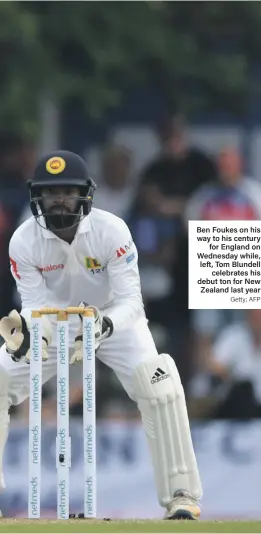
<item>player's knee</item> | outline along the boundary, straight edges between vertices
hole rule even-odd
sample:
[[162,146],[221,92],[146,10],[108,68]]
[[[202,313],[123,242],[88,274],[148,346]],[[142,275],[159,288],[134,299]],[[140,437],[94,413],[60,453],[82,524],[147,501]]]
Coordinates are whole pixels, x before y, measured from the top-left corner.
[[174,401],[176,398],[184,395],[183,388],[177,368],[173,359],[167,354],[162,354],[154,358],[146,361],[139,364],[134,371],[133,378],[133,389],[135,400],[142,399],[160,400],[162,402]]
[[[10,380],[10,375],[7,369],[5,369],[0,363],[0,410],[4,407],[6,406],[7,400],[9,396]],[[9,407],[10,406],[10,402],[8,402]]]
[[15,406],[21,404],[29,395],[29,391],[28,382],[27,378],[29,373],[29,366],[26,364],[22,364],[26,366],[26,373],[21,371],[21,364],[13,361],[11,358],[10,354],[7,353],[6,349],[5,344],[0,347],[0,399],[5,397],[6,394],[8,398],[8,407]]
[[160,400],[162,402],[174,401],[178,397],[184,394],[179,374],[175,363],[169,354],[159,354],[157,357],[141,363],[136,369],[134,375],[133,380],[134,390],[137,398],[142,399]]
[[12,406],[18,404],[17,399],[17,393],[16,388],[14,383],[13,385],[12,375],[9,369],[4,368],[0,362],[0,412],[5,409],[9,410]]
[[[8,373],[4,368],[0,366],[0,427],[4,424],[8,424],[9,422],[9,411],[8,411],[10,406],[9,397],[9,386],[10,378]],[[1,435],[1,430],[0,433]]]
[[3,343],[0,348],[0,367],[2,367],[1,362],[2,360],[6,358],[7,353],[6,349],[6,345],[7,344]]
[[7,395],[10,380],[10,376],[8,372],[5,368],[0,365],[0,396],[2,396],[6,393]]

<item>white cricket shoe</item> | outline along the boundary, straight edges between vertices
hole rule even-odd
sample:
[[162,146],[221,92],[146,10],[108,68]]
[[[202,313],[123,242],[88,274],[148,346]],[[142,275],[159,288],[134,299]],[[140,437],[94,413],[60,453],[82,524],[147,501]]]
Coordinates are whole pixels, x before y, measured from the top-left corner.
[[200,508],[196,499],[192,498],[188,492],[184,491],[177,491],[174,496],[173,501],[168,505],[166,513],[164,519],[169,520],[194,520],[199,519],[200,515]]

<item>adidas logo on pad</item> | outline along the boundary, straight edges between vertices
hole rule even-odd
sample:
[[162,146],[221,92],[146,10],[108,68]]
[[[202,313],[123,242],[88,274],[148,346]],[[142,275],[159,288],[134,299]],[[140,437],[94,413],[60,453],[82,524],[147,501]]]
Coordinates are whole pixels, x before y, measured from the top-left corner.
[[152,378],[151,383],[152,384],[156,383],[160,381],[168,378],[169,376],[169,374],[168,374],[160,368],[158,367]]

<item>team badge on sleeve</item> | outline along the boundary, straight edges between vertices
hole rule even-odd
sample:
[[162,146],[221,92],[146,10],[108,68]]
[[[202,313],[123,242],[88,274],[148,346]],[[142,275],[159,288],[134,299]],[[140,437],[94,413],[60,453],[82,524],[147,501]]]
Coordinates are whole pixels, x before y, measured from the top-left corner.
[[49,159],[46,164],[46,170],[51,174],[57,174],[62,173],[66,166],[66,163],[64,159],[60,157],[53,157]]

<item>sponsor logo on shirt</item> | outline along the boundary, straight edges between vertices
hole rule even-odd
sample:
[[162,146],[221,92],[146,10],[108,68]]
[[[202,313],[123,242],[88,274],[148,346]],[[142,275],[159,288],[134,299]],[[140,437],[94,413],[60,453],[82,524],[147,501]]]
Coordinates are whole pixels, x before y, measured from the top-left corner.
[[120,249],[117,249],[116,254],[117,252],[117,256],[118,258],[124,255],[125,253],[126,255],[126,250],[125,252],[124,248],[121,247]]
[[133,240],[131,239],[128,244],[123,246],[116,250],[117,259],[118,258],[119,258],[126,254],[127,252],[131,250],[133,244]]
[[88,257],[85,257],[85,265],[88,271],[92,273],[93,274],[99,273],[104,271],[105,268],[103,267],[97,259]]
[[42,267],[38,267],[39,271],[42,272],[47,272],[59,270],[64,268],[64,264],[58,264],[54,265],[50,265]]
[[126,257],[126,263],[128,263],[128,264],[132,262],[135,258],[135,254],[134,251],[131,255]]
[[21,277],[19,273],[18,272],[17,262],[10,257],[10,259],[9,257],[12,272],[15,278],[16,277],[17,279],[21,279]]

